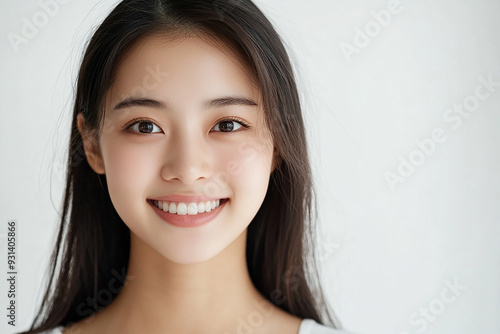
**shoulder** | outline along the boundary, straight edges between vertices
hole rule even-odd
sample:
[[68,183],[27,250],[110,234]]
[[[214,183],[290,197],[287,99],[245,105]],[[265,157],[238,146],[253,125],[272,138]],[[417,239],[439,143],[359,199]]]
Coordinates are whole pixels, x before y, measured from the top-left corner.
[[[345,331],[336,329],[322,325],[318,323],[312,319],[303,319],[301,322],[298,334],[354,334]],[[61,326],[50,330],[39,333],[41,334],[62,334],[63,327]]]
[[63,327],[61,326],[54,328],[50,330],[45,331],[38,334],[62,334],[62,331]]
[[303,319],[300,326],[298,334],[349,334],[349,332],[332,328],[318,323],[312,319]]

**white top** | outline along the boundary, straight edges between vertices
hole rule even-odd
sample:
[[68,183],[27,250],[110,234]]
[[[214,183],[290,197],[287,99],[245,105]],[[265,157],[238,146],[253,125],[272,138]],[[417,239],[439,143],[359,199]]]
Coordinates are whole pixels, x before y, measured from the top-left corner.
[[[303,319],[300,326],[298,334],[348,334],[347,332],[335,329],[319,324],[312,319]],[[61,326],[51,330],[40,333],[42,334],[62,334],[63,327]]]

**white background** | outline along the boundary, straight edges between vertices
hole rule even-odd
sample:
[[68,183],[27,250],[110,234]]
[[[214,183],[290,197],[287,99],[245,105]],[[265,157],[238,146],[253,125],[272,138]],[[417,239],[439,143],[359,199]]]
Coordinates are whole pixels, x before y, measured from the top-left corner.
[[[329,301],[348,330],[365,334],[464,333],[496,334],[500,332],[500,225],[500,149],[500,86],[493,87],[488,98],[474,100],[475,91],[482,78],[500,82],[500,1],[403,0],[382,28],[372,13],[390,8],[388,1],[346,0],[258,0],[259,5],[284,37],[299,71],[298,78],[309,135],[320,210],[321,233],[318,242],[323,282]],[[66,1],[28,43],[19,45],[17,53],[7,37],[9,33],[22,34],[23,17],[30,21],[44,9],[36,0],[11,1],[2,0],[0,6],[0,114],[0,310],[0,333],[15,332],[6,322],[6,229],[9,218],[18,221],[18,331],[29,327],[42,292],[40,288],[52,247],[61,199],[74,84],[84,45],[92,30],[105,17],[116,1]],[[479,105],[458,123],[444,120],[450,107],[479,100]],[[415,162],[416,167],[392,187],[386,180],[387,172],[397,175],[402,159]],[[441,140],[423,154],[416,142],[429,141],[441,128]],[[348,44],[358,49],[349,58],[341,50]],[[370,36],[363,40],[359,34],[366,29]],[[447,285],[460,285],[453,293]]]

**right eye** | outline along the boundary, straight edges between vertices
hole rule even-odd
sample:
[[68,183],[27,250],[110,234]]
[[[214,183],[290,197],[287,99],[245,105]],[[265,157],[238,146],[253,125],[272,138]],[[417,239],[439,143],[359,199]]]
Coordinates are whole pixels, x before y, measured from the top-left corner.
[[130,131],[130,130],[136,133],[143,134],[160,133],[163,131],[156,124],[151,121],[147,120],[138,120],[133,123],[127,126],[126,129]]

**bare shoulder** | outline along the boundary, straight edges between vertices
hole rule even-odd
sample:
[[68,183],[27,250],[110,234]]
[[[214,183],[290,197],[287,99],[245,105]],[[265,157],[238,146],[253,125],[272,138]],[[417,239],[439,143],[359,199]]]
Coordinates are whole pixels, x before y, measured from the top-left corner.
[[96,334],[102,332],[102,327],[100,327],[100,323],[95,315],[86,318],[81,320],[71,325],[66,327],[62,330],[62,334]]
[[86,326],[84,320],[81,321],[70,326],[66,327],[62,330],[62,334],[83,334],[90,333],[88,326]]
[[276,313],[271,317],[268,328],[265,332],[270,334],[273,333],[294,334],[298,334],[302,319],[298,317],[292,315],[278,308]]
[[[303,319],[292,315],[275,306],[273,312],[274,313],[253,333],[258,334],[274,334],[278,333],[283,334],[298,334]],[[101,313],[82,320],[74,324],[63,329],[62,334],[94,334],[107,333],[110,326],[111,321],[103,321],[105,320]]]

